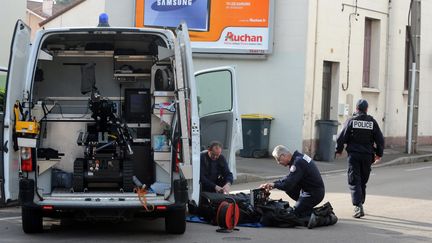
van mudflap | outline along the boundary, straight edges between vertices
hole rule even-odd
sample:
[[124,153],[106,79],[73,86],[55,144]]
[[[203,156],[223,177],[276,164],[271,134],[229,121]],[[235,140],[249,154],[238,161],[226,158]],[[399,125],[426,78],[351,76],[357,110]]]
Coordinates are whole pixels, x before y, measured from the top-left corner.
[[177,179],[179,180],[174,180],[174,193],[175,203],[178,204],[185,204],[187,201],[188,203],[188,189],[187,180],[183,179]]
[[19,180],[19,201],[21,205],[30,206],[34,205],[33,204],[35,189],[35,183],[33,179],[29,179],[25,178]]

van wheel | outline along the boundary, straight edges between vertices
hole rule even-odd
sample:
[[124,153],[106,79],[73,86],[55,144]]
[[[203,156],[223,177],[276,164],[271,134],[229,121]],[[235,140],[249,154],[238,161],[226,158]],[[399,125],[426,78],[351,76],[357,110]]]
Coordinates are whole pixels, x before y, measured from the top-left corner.
[[38,209],[29,208],[24,206],[22,208],[22,227],[24,232],[28,234],[37,233],[39,233],[43,231],[43,222],[42,211]]
[[182,234],[185,232],[186,228],[185,211],[185,207],[180,210],[169,211],[165,218],[165,229],[167,233],[174,234]]

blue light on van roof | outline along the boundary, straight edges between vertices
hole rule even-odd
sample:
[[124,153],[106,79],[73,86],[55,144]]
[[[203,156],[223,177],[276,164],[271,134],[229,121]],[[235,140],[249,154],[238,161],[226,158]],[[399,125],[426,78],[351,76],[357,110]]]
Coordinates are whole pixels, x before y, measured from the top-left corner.
[[109,23],[108,22],[108,15],[105,13],[103,13],[99,15],[99,22],[98,27],[110,27]]

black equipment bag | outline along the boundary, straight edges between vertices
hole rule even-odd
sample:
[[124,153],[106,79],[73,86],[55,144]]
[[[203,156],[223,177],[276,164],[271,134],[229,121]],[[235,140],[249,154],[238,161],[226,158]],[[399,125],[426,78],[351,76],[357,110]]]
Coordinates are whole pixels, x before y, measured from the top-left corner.
[[288,228],[298,226],[304,226],[305,222],[299,218],[293,213],[293,209],[289,205],[289,203],[281,200],[273,200],[268,202],[264,205],[258,205],[257,208],[262,213],[261,223],[263,226],[276,227]]
[[252,223],[257,223],[261,220],[261,215],[251,203],[251,199],[250,194],[242,193],[239,193],[235,194],[230,194],[230,197],[235,198],[236,202],[238,205],[240,212],[239,224]]

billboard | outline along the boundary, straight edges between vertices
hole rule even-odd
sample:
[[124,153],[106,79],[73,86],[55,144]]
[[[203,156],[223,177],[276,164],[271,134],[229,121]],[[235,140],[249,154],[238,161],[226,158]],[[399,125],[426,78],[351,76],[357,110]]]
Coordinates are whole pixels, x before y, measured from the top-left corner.
[[192,43],[193,52],[208,53],[253,54],[266,54],[271,53],[272,40],[273,8],[273,0],[136,0],[135,19],[135,27],[177,27],[183,20],[187,23],[190,30],[189,32]]
[[145,1],[144,10],[144,22],[146,26],[173,27],[177,27],[183,20],[187,23],[190,30],[203,31],[208,31],[209,4],[209,0],[188,0],[184,1],[180,0],[174,0],[170,1],[164,0],[155,0],[151,1]]

